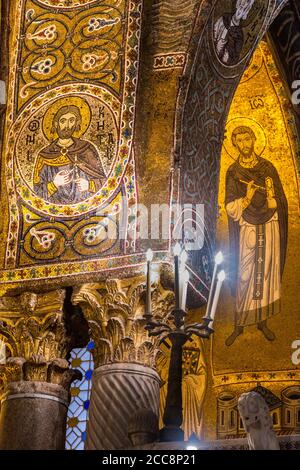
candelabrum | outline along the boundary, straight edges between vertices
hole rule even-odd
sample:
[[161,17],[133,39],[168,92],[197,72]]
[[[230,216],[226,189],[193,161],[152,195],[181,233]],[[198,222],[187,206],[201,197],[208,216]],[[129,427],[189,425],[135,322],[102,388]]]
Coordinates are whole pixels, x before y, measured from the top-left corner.
[[182,363],[183,345],[195,335],[201,338],[209,338],[214,331],[213,324],[222,284],[225,278],[224,270],[218,273],[218,268],[223,261],[223,256],[220,251],[215,258],[215,264],[211,286],[207,306],[206,314],[201,323],[185,324],[186,308],[186,300],[189,276],[185,264],[187,257],[186,253],[178,243],[174,249],[175,281],[175,307],[168,318],[169,322],[156,321],[151,312],[151,263],[153,255],[152,251],[148,249],[147,256],[147,291],[146,312],[144,316],[146,323],[145,327],[150,336],[154,336],[159,337],[160,342],[164,342],[168,338],[171,343],[171,355],[170,360],[166,402],[163,418],[164,427],[160,431],[160,442],[180,441],[184,441],[184,434],[181,428],[183,419],[182,404]]

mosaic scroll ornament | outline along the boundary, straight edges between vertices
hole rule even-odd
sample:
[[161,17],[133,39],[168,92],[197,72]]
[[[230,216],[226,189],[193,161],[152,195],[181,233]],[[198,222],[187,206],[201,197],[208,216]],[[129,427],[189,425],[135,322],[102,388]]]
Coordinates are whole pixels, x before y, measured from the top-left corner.
[[55,8],[54,1],[50,14],[45,2],[36,2],[32,0],[26,0],[23,4],[23,16],[24,32],[18,58],[18,99],[16,103],[17,109],[21,108],[27,101],[38,94],[47,86],[52,86],[56,83],[68,82],[74,80],[90,79],[94,82],[104,83],[120,94],[124,65],[121,58],[124,40],[124,31],[123,23],[126,12],[126,0],[103,2],[89,2],[88,7],[75,8],[75,2],[57,2],[63,6],[68,4],[69,8]]
[[[15,148],[16,162],[16,188],[22,201],[18,204],[21,209],[21,244],[17,248],[17,259],[22,266],[35,261],[72,260],[79,256],[93,257],[102,253],[118,253],[122,246],[118,243],[119,221],[124,211],[122,195],[126,190],[120,176],[123,166],[118,160],[117,155],[119,135],[118,127],[120,103],[104,89],[87,87],[85,94],[81,85],[81,93],[69,93],[62,99],[60,87],[56,92],[58,97],[49,100],[48,94],[40,107],[34,108],[35,102],[29,106],[30,113],[27,119],[22,120],[25,110],[17,121],[16,127],[22,122]],[[109,230],[117,235],[112,239],[107,236]],[[66,224],[66,218],[71,216],[73,220]],[[63,146],[69,139],[73,145]],[[78,87],[72,87],[78,92]],[[108,179],[111,173],[113,178]]]
[[37,2],[38,3],[46,6],[50,6],[55,7],[58,9],[71,9],[75,7],[89,6],[93,6],[95,4],[101,2],[98,0],[36,0]]
[[[24,33],[16,46],[14,58],[15,68],[11,68],[11,84],[6,121],[6,181],[10,220],[5,265],[8,269],[52,262],[53,263],[117,255],[134,249],[134,223],[129,222],[130,212],[136,203],[136,184],[134,158],[132,147],[139,50],[141,2],[112,1],[108,3],[85,2],[90,8],[62,2],[55,4],[30,0],[19,0],[16,21]],[[125,235],[124,242],[112,243],[105,233],[115,223],[116,236],[121,231]],[[110,57],[101,64],[96,56],[101,55],[106,46]],[[17,276],[9,271],[1,274],[3,282],[10,281]],[[42,271],[64,274],[63,265]],[[39,277],[39,271],[31,271],[29,277]],[[59,53],[64,55],[64,65],[60,65]],[[94,272],[95,263],[84,268]],[[69,271],[75,269],[75,265],[69,265]],[[22,271],[22,280],[26,275],[27,271]],[[118,213],[119,219],[114,221]]]

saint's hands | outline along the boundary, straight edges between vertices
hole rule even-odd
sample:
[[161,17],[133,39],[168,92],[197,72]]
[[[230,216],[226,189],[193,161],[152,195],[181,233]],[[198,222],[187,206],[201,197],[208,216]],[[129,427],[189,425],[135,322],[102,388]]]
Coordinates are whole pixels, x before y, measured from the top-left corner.
[[254,184],[254,182],[252,179],[247,185],[247,191],[246,195],[242,200],[242,206],[243,210],[247,209],[250,204],[251,204],[253,197],[255,193],[258,188],[258,186]]
[[276,209],[277,207],[277,202],[275,198],[267,198],[268,208],[271,209]]
[[277,202],[275,198],[275,192],[273,180],[271,177],[267,177],[265,181],[266,183],[267,198],[268,208],[271,209],[276,209],[277,207]]
[[246,198],[251,202],[256,191],[257,191],[258,187],[259,186],[255,185],[253,180],[247,184],[247,191]]
[[[54,185],[58,188],[62,186],[64,186],[68,184],[72,181],[72,172],[68,172],[67,170],[61,170],[61,171],[57,173],[53,180]],[[80,178],[80,177],[75,179],[76,184],[78,185],[78,189],[80,192],[84,192],[89,190],[89,181],[83,178]]]
[[[275,198],[275,195],[272,178],[268,178],[266,181],[267,202],[269,210],[270,209],[276,209],[277,207],[277,202]],[[255,194],[258,189],[264,189],[254,183],[253,179],[252,181],[251,180],[247,185],[247,192],[245,197],[242,202],[243,204],[243,208],[244,210],[250,205]]]
[[58,188],[65,185],[69,184],[71,180],[70,172],[69,172],[66,170],[61,170],[61,171],[57,173],[53,180],[54,185]]
[[75,181],[78,186],[78,188],[80,192],[84,192],[89,190],[89,181],[83,178],[79,178],[75,179]]

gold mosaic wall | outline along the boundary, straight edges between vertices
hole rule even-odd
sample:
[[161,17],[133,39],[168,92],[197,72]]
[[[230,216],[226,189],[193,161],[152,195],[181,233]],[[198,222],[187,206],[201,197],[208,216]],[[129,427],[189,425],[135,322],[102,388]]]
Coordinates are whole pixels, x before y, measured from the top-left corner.
[[[218,428],[218,437],[243,435],[243,429],[237,431],[238,419],[232,415],[235,425],[222,433],[220,423],[220,408],[223,399],[235,402],[232,411],[236,409],[236,401],[239,395],[260,385],[274,394],[279,402],[284,399],[285,389],[295,386],[294,396],[300,393],[300,368],[292,362],[292,342],[300,339],[299,292],[299,269],[300,265],[299,246],[300,227],[299,214],[299,191],[296,162],[299,157],[299,145],[295,131],[295,123],[290,104],[270,50],[266,42],[262,42],[256,52],[238,87],[229,113],[222,153],[219,192],[218,246],[225,255],[225,270],[230,271],[228,223],[225,207],[225,183],[227,170],[237,157],[236,150],[231,143],[231,133],[236,126],[248,126],[255,132],[257,139],[255,146],[256,153],[271,162],[278,171],[288,203],[288,238],[287,255],[282,284],[281,311],[268,319],[268,327],[275,335],[274,341],[268,341],[256,325],[246,326],[242,334],[229,347],[224,343],[234,329],[235,301],[231,294],[229,282],[225,282],[215,324],[215,332],[211,345],[211,371],[205,405],[205,431],[208,437],[215,438]],[[279,421],[277,428],[278,432],[283,432]]]

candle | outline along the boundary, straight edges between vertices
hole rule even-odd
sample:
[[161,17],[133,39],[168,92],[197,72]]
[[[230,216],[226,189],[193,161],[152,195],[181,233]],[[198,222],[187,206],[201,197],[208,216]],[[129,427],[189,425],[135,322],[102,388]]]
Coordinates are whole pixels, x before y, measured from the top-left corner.
[[185,250],[183,250],[180,256],[180,260],[179,279],[179,301],[180,305],[182,304],[182,300],[184,285],[184,278],[186,267],[186,263],[188,256]]
[[188,257],[187,252],[184,250],[183,250],[180,256],[181,268],[184,272],[186,263]]
[[179,301],[180,303],[179,296],[179,288],[180,290],[179,283],[179,256],[181,249],[180,245],[181,244],[177,243],[174,248],[174,255],[175,275],[175,308],[178,309],[179,309]]
[[189,272],[186,270],[185,269],[183,276],[183,285],[181,301],[181,309],[184,310],[185,310],[186,306],[187,294],[189,278]]
[[223,282],[224,281],[226,276],[224,271],[222,269],[218,275],[218,279],[215,293],[213,302],[210,316],[211,320],[211,326],[212,326],[215,316],[218,303],[221,289]]
[[146,313],[147,315],[151,315],[152,310],[151,305],[151,262],[153,258],[153,253],[151,249],[148,249],[146,254],[147,264],[147,277],[146,296]]
[[212,304],[213,296],[215,288],[216,278],[218,266],[223,262],[223,256],[222,252],[218,252],[216,256],[215,257],[215,262],[212,280],[209,295],[206,312],[205,318],[209,319],[210,317],[211,319],[211,314],[210,312]]
[[1,339],[0,342],[0,364],[5,364],[6,362],[6,348],[5,344]]

